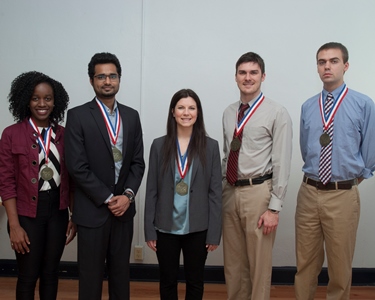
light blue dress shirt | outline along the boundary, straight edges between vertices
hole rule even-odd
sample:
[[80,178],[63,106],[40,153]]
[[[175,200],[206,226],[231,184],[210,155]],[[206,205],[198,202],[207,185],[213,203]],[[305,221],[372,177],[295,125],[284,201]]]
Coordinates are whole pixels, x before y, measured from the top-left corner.
[[[111,110],[106,105],[97,98],[96,99],[96,100],[101,102],[113,127],[114,127],[116,123],[116,115],[118,108],[117,102],[115,99],[112,113]],[[120,124],[120,127],[117,140],[115,146],[113,143],[110,136],[109,137],[110,142],[112,147],[116,146],[116,148],[120,150],[122,153],[123,145],[123,123],[121,120]],[[115,183],[117,183],[122,165],[122,160],[121,160],[117,162],[114,162],[115,168]],[[112,192],[104,202],[106,205],[109,201],[113,196]],[[126,189],[132,192],[134,195],[134,192],[130,189]]]
[[[123,122],[119,120],[117,120],[119,123],[120,121],[120,127],[117,140],[115,146],[113,143],[111,139],[110,138],[111,146],[111,147],[115,147],[122,152],[123,146]],[[114,127],[116,120],[116,114],[118,109],[117,102],[115,100],[114,105],[112,113],[109,108],[105,106],[108,115],[110,120]],[[115,182],[117,183],[119,175],[122,165],[122,160],[115,162]]]
[[[116,115],[118,108],[117,102],[115,99],[112,113],[111,110],[106,105],[97,98],[96,99],[103,104],[103,108],[104,108],[114,130],[116,122],[116,120]],[[120,127],[117,140],[115,146],[113,143],[110,136],[109,137],[110,142],[112,148],[115,147],[122,152],[123,144],[123,122],[119,120],[117,120],[117,122],[120,122]],[[117,183],[119,175],[122,165],[122,159],[121,161],[115,162],[115,183]]]
[[[332,176],[331,181],[343,181],[361,177],[368,178],[372,177],[375,166],[375,109],[374,102],[367,96],[355,91],[349,89],[334,117],[333,145],[332,152]],[[302,169],[306,176],[315,180],[319,180],[319,164],[321,148],[319,140],[323,130],[322,118],[320,112],[319,101],[320,93],[309,99],[302,105],[300,123],[300,148],[304,164]],[[344,84],[332,92],[335,101],[337,101],[338,97],[344,86]],[[326,99],[328,92],[323,89],[323,99]]]
[[[169,233],[178,235],[182,235],[190,233],[189,222],[189,192],[185,195],[179,195],[175,188],[174,197],[173,216],[171,216],[173,219],[172,229],[168,232],[163,230],[157,229],[158,230],[165,233]],[[186,184],[190,187],[192,169],[193,167],[193,162],[192,162],[183,180]],[[175,183],[180,182],[181,178],[178,169],[177,163],[175,163]]]

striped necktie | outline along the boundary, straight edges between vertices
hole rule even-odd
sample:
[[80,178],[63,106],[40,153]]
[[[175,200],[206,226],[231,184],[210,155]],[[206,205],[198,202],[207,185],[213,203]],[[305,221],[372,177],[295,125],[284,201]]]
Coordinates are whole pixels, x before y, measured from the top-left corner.
[[[231,148],[229,155],[227,165],[226,180],[232,185],[234,185],[238,178],[238,161],[239,153],[240,149],[233,151]],[[245,111],[249,108],[249,104],[241,104],[237,122],[240,122],[244,116]],[[237,138],[238,138],[241,143],[242,141],[242,134],[243,130],[238,134]],[[237,137],[236,136],[235,134],[236,130],[235,128],[233,138]]]
[[[333,133],[333,129],[334,121],[332,118],[332,122],[329,125],[326,131],[330,138],[330,141],[328,145],[324,146],[321,147],[320,161],[319,166],[319,178],[324,185],[325,185],[330,181],[331,177],[331,165],[332,151]],[[324,107],[324,111],[325,115],[328,115],[332,108],[334,99],[332,94],[328,93],[325,103]]]

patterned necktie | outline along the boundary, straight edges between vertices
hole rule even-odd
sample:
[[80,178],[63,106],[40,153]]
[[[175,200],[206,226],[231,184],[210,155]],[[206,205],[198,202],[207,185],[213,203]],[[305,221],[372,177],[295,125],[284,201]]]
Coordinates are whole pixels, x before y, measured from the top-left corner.
[[[330,137],[330,141],[328,145],[326,146],[322,146],[321,150],[319,168],[319,178],[324,185],[325,185],[330,181],[331,177],[331,164],[332,152],[333,130],[333,118],[332,121],[329,125],[326,132],[329,136]],[[328,93],[325,103],[324,108],[324,112],[326,116],[329,112],[330,112],[333,105],[333,101],[334,99],[332,94]]]
[[[239,153],[240,149],[233,151],[231,148],[229,155],[227,165],[226,180],[232,185],[234,185],[238,178],[238,161]],[[249,104],[241,104],[239,113],[238,114],[238,120],[236,121],[240,122],[244,116],[245,111],[249,108]],[[241,143],[242,141],[242,134],[243,130],[238,134],[237,138],[238,138]],[[236,128],[232,139],[236,138],[235,131],[236,133]]]

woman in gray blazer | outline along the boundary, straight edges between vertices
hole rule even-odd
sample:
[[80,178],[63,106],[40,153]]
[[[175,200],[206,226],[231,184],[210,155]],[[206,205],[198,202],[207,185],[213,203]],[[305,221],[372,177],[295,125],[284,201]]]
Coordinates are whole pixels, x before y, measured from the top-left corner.
[[171,100],[167,123],[167,135],[154,140],[150,152],[145,205],[145,238],[149,247],[156,252],[159,264],[160,274],[160,298],[169,300],[178,299],[177,280],[181,249],[184,257],[184,267],[186,282],[186,299],[202,299],[203,295],[204,273],[204,267],[208,252],[215,250],[219,245],[221,234],[221,196],[222,192],[220,154],[217,141],[207,137],[204,124],[202,106],[199,98],[195,92],[189,89],[182,89],[174,94]]

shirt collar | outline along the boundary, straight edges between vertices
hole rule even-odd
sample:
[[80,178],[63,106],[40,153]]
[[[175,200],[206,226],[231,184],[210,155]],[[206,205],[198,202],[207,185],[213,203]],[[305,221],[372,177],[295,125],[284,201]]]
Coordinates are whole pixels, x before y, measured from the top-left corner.
[[262,92],[259,93],[259,94],[247,103],[243,103],[240,98],[239,102],[238,100],[238,107],[242,106],[240,105],[243,104],[247,104],[251,107],[254,103],[256,99],[258,99],[260,95]]
[[[333,96],[335,100],[337,100],[341,92],[345,85],[345,83],[344,83],[337,88],[330,93],[333,95]],[[323,99],[326,99],[327,95],[329,92],[327,90],[323,89]]]
[[111,115],[113,115],[116,111],[117,107],[118,107],[116,99],[115,99],[112,113],[111,114],[110,108],[107,107],[101,100],[96,97],[96,100],[103,104],[103,106],[108,114]]

